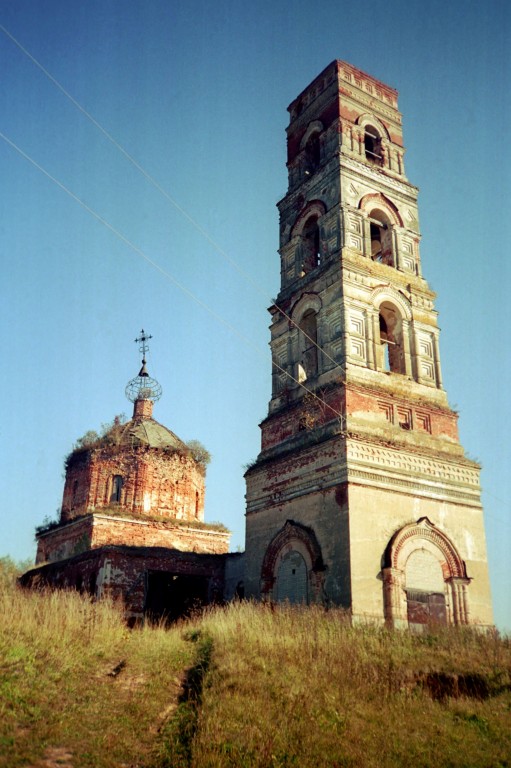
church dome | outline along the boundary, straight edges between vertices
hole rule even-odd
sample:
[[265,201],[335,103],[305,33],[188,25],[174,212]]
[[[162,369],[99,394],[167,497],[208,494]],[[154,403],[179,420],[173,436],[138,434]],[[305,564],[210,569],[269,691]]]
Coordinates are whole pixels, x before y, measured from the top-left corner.
[[134,404],[132,419],[125,423],[119,416],[99,434],[93,431],[87,433],[79,440],[66,460],[66,479],[63,496],[61,522],[66,522],[84,515],[101,511],[138,518],[158,517],[158,519],[203,522],[205,475],[209,454],[196,440],[188,445],[173,432],[152,417],[153,404],[161,395],[161,388],[158,382],[150,377],[146,367],[145,355],[149,336],[143,331],[136,341],[141,343],[142,367],[138,375],[127,384],[126,395]]
[[172,449],[178,451],[188,452],[186,445],[182,440],[169,429],[152,418],[137,417],[122,425],[114,425],[105,436],[106,442],[110,436],[112,442],[124,446],[146,446],[151,448]]

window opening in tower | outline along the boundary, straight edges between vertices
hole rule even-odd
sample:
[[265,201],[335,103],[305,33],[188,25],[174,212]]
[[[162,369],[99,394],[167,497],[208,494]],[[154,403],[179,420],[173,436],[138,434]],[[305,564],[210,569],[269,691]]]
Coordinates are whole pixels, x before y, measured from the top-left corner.
[[383,165],[383,159],[381,147],[381,139],[376,130],[372,126],[368,126],[365,130],[364,137],[365,157],[370,163],[381,166]]
[[387,221],[371,218],[370,223],[371,255],[372,260],[390,266],[394,266],[393,250],[392,243],[392,230]]
[[404,373],[402,356],[401,351],[401,341],[400,318],[396,317],[395,312],[391,307],[388,306],[383,308],[379,315],[379,322],[380,342],[382,349],[382,353],[380,359],[380,366],[383,371],[395,373]]
[[320,234],[317,219],[311,219],[306,225],[303,231],[302,238],[303,258],[300,276],[304,276],[320,265],[321,261],[320,252]]
[[305,149],[305,175],[310,175],[316,171],[320,163],[320,149],[319,134],[316,133],[311,136],[307,142]]
[[317,374],[318,363],[317,344],[317,314],[311,309],[304,314],[299,324],[301,332],[302,358],[299,367],[299,380],[302,375],[302,381]]

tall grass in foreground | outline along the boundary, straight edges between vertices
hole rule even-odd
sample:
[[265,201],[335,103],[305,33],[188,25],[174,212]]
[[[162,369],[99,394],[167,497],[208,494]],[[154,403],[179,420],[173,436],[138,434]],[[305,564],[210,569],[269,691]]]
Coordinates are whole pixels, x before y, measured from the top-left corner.
[[[451,629],[419,636],[371,626],[352,627],[343,612],[335,610],[278,608],[274,610],[261,605],[235,604],[223,610],[215,610],[203,617],[197,626],[212,639],[213,650],[212,665],[205,683],[190,765],[198,766],[299,766],[303,768],[322,766],[360,766],[364,768],[395,768],[401,766],[452,766],[498,768],[511,765],[511,650],[509,641],[496,635]],[[426,673],[476,674],[486,681],[491,697],[481,700],[475,698],[442,696],[437,700],[420,684]]]
[[120,608],[107,601],[94,602],[74,592],[29,592],[14,588],[3,588],[0,593],[0,765],[12,768],[19,766],[59,766],[63,768],[90,766],[113,767],[141,765],[149,756],[158,737],[158,728],[175,705],[183,671],[192,661],[193,651],[182,638],[179,629],[169,632],[160,627],[127,631]]
[[[353,627],[343,612],[238,603],[208,611],[172,628],[154,627],[127,630],[119,607],[106,601],[95,603],[74,592],[35,593],[0,584],[0,766],[40,768],[196,768],[269,766],[391,768],[511,768],[511,642],[495,633],[483,634],[466,630],[444,630],[419,636],[368,625]],[[470,696],[425,685],[429,679],[442,681],[464,675],[478,683]]]

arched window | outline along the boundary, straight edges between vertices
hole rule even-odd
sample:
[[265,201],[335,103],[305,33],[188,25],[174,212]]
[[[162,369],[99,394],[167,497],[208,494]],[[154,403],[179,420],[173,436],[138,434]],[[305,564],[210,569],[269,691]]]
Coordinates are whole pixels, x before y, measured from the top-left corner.
[[121,493],[123,485],[123,480],[122,476],[118,475],[114,475],[112,482],[112,491],[110,499],[111,502],[118,503],[121,501]]
[[317,324],[317,314],[313,309],[309,309],[303,315],[298,325],[300,332],[300,358],[298,372],[298,380],[301,382],[317,374],[318,370]]
[[320,233],[318,223],[318,218],[314,216],[308,219],[302,231],[302,258],[301,271],[300,276],[304,276],[320,265],[321,260],[320,253]]
[[371,258],[375,261],[386,264],[390,266],[394,266],[391,222],[383,211],[379,210],[372,210],[369,216],[370,226],[371,250]]
[[379,337],[380,345],[378,366],[380,370],[396,373],[405,373],[404,357],[402,339],[402,318],[398,311],[393,305],[388,302],[384,302],[380,307],[379,314]]
[[381,138],[376,128],[370,124],[365,127],[364,137],[365,157],[372,165],[383,166],[383,159],[381,143]]
[[307,141],[305,148],[305,175],[308,176],[315,172],[319,166],[320,162],[320,146],[319,133],[313,133]]

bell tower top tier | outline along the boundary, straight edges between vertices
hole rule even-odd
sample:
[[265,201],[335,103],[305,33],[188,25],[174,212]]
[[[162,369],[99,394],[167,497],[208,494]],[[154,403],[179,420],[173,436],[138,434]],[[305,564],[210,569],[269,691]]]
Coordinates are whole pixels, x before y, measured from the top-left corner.
[[[282,288],[286,288],[296,277],[302,278],[326,259],[339,247],[348,246],[379,262],[420,277],[417,188],[409,183],[404,170],[404,152],[401,115],[397,108],[397,91],[342,61],[333,61],[288,107],[290,122],[287,132],[288,193],[278,206],[281,214],[280,241],[282,259]],[[327,239],[320,237],[318,220],[340,204],[344,214],[334,242],[334,229],[330,226]],[[291,244],[298,236],[302,239],[298,262],[290,257]]]
[[287,130],[288,148],[289,187],[293,188],[309,176],[328,154],[327,136],[320,137],[326,130],[334,128],[338,135],[340,151],[390,175],[404,178],[402,126],[401,115],[397,108],[397,91],[343,61],[334,61],[287,107],[290,114],[290,124]]
[[[343,422],[359,430],[372,428],[377,413],[400,426],[403,439],[410,441],[409,432],[423,425],[422,431],[457,444],[456,414],[450,410],[442,381],[435,295],[421,274],[418,190],[405,176],[402,120],[397,103],[397,91],[345,62],[336,59],[289,106],[290,121],[287,130],[288,191],[279,204],[279,251],[281,263],[281,289],[272,308],[271,340],[273,371],[269,417],[290,412],[289,408],[312,396],[324,402],[328,392],[338,392],[321,421],[341,414]],[[268,447],[283,439],[266,420],[263,424],[263,445]],[[359,405],[349,417],[347,397],[356,387]],[[431,411],[424,415],[421,410],[426,402]],[[418,413],[409,405],[415,401]]]

